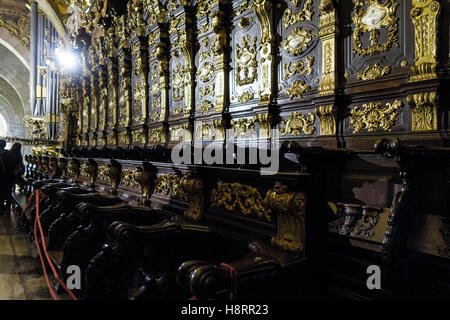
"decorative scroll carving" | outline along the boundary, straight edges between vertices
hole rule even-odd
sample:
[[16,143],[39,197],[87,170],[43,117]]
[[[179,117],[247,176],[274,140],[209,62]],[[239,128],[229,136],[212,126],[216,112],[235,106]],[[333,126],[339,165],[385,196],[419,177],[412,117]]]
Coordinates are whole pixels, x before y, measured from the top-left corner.
[[204,113],[202,114],[208,113],[211,109],[215,108],[214,107],[211,102],[207,100],[203,100],[203,102],[200,106],[199,109],[200,113]]
[[[286,29],[290,26],[298,22],[307,20],[311,21],[313,14],[314,14],[313,9],[313,1],[311,0],[306,0],[304,4],[302,9],[297,13],[293,14],[290,8],[285,9],[283,16],[283,22],[284,26]],[[297,5],[297,1],[295,1],[296,3],[293,2],[296,7]]]
[[148,141],[151,142],[165,142],[166,140],[165,132],[163,127],[158,127],[160,128],[157,128],[149,130]]
[[122,185],[133,189],[138,187],[138,185],[136,181],[134,179],[134,171],[130,169],[125,169],[121,172],[120,179],[120,184]]
[[192,135],[190,131],[190,124],[188,123],[183,123],[183,124],[176,126],[172,127],[169,129],[170,137],[170,141],[191,141],[192,137]]
[[268,221],[271,221],[271,209],[267,208],[260,193],[256,188],[238,183],[219,183],[217,187],[211,191],[211,206],[217,208],[225,208],[227,211],[239,213],[246,215],[255,215],[264,218]]
[[276,182],[273,188],[267,192],[264,202],[277,216],[277,234],[271,239],[272,245],[290,251],[302,251],[305,247],[306,230],[305,225],[306,199],[306,195],[302,192],[287,192],[287,187],[278,182]]
[[292,70],[291,67],[291,63],[293,62],[287,62],[289,63],[283,65],[284,70],[284,74],[283,78],[286,80],[298,73],[301,74],[312,75],[314,71],[312,67],[314,63],[315,57],[311,56],[306,58],[306,63],[302,60],[295,61],[292,65]]
[[314,122],[315,124],[315,115],[312,111],[306,116],[299,112],[295,112],[290,114],[288,118],[281,121],[284,126],[280,130],[280,135],[283,136],[290,134],[295,136],[304,133],[308,135],[312,135],[315,131]]
[[337,35],[339,31],[338,26],[338,15],[332,0],[321,0],[320,7],[321,11],[319,25],[319,36],[322,43],[322,55],[321,59],[322,73],[322,78],[318,90],[320,96],[334,95],[336,86],[336,49]]
[[170,197],[177,198],[184,200],[188,200],[187,195],[181,187],[181,177],[173,174],[165,174],[167,175],[162,175],[157,178],[154,183],[155,187],[154,192],[160,194],[169,195]]
[[47,138],[47,134],[46,123],[44,119],[34,119],[27,117],[25,117],[26,122],[26,126],[31,130],[31,135],[33,139],[45,139]]
[[187,174],[182,177],[180,184],[182,190],[183,190],[189,202],[189,208],[184,212],[184,216],[192,221],[196,221],[200,220],[203,214],[203,207],[204,187],[202,181],[199,179],[192,178],[191,174]]
[[303,29],[300,27],[294,29],[292,33],[281,43],[281,47],[286,51],[291,54],[295,56],[300,55],[308,46],[312,40],[314,35],[311,31]]
[[130,125],[131,119],[131,103],[132,99],[131,92],[131,80],[129,72],[129,68],[128,55],[124,52],[119,55],[119,75],[120,86],[119,91],[120,95],[119,102],[119,119],[118,119],[120,127],[126,127]]
[[363,73],[358,73],[358,78],[362,80],[375,80],[381,78],[381,77],[390,73],[392,68],[388,65],[389,66],[382,67],[377,63],[374,65],[368,65]]
[[286,92],[289,96],[291,101],[294,97],[301,98],[302,98],[304,93],[309,90],[311,89],[310,85],[306,84],[305,81],[301,80],[297,80],[293,82],[291,87],[286,90]]
[[144,165],[144,168],[137,167],[133,174],[133,178],[135,182],[140,186],[141,192],[140,202],[143,204],[148,205],[150,201],[150,198],[153,192],[155,178],[154,180],[155,171],[150,170],[150,166]]
[[438,1],[434,0],[413,0],[413,8],[411,11],[411,18],[414,25],[415,53],[415,66],[411,66],[413,73],[410,79],[411,82],[428,80],[437,78],[436,70],[437,62],[437,43],[438,17],[440,10],[440,5]]
[[[399,4],[396,0],[388,0],[381,4],[376,0],[362,1],[364,0],[353,0],[355,6],[353,20],[354,25],[353,36],[353,57],[357,54],[362,56],[373,55],[388,51],[394,45],[399,47],[398,36],[398,19],[396,16],[396,10]],[[389,30],[386,42],[382,43],[379,43],[379,29],[385,27]],[[370,36],[369,39],[371,44],[367,48],[363,48],[363,45],[360,39],[365,32],[370,32]]]
[[129,132],[126,130],[118,133],[118,144],[122,145],[126,145],[130,144],[130,143],[129,139],[130,141]]
[[183,100],[184,96],[184,83],[185,85],[184,76],[185,70],[183,66],[181,64],[177,64],[175,68],[174,68],[172,72],[173,76],[172,87],[172,97],[173,101],[178,102]]
[[403,105],[402,101],[396,100],[393,104],[389,103],[386,104],[386,107],[382,107],[382,103],[373,103],[365,104],[361,107],[357,106],[350,111],[350,125],[354,127],[353,133],[357,133],[361,131],[364,127],[370,132],[374,132],[378,128],[382,128],[386,131],[391,131],[397,120],[399,114],[399,110]]
[[256,130],[255,126],[256,118],[243,118],[239,119],[235,119],[231,120],[231,126],[233,129],[233,135],[235,139],[249,137],[247,138],[254,137],[256,134]]
[[407,100],[412,110],[412,131],[420,131],[437,130],[437,109],[435,99],[436,101],[436,92],[427,92],[425,93],[421,93],[408,96]]
[[252,41],[251,40],[250,35],[246,34],[241,40],[242,46],[236,43],[236,59],[237,65],[236,76],[236,80],[237,84],[241,86],[251,84],[256,80],[257,76],[257,68],[256,53],[257,55],[256,47],[257,37],[254,37]]
[[245,91],[245,92],[241,94],[238,98],[238,101],[241,102],[247,102],[253,99],[254,99],[254,93],[248,92],[250,91]]
[[254,9],[261,26],[261,36],[259,48],[260,58],[260,65],[261,71],[259,97],[260,95],[260,104],[267,104],[271,102],[273,89],[274,59],[275,61],[274,52],[274,41],[272,15],[272,1],[266,0],[255,0],[254,5]]
[[122,169],[121,164],[114,160],[111,160],[111,164],[108,165],[108,168],[105,173],[108,178],[110,182],[110,187],[111,187],[109,191],[113,194],[117,194],[117,189],[120,183],[121,179]]
[[335,135],[336,133],[336,112],[337,114],[336,108],[332,105],[323,105],[325,106],[320,106],[316,108],[316,114],[318,115],[320,123],[320,134],[321,136],[330,135]]

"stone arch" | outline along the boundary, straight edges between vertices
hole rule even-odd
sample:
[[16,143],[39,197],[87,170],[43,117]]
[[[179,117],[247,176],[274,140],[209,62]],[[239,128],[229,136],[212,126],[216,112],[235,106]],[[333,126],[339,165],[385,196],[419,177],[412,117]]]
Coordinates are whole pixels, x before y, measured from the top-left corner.
[[23,63],[25,67],[29,70],[30,66],[29,67],[30,55],[30,49],[22,45],[19,41],[19,40],[14,37],[12,37],[6,29],[2,28],[0,28],[0,44],[7,48],[10,51]]

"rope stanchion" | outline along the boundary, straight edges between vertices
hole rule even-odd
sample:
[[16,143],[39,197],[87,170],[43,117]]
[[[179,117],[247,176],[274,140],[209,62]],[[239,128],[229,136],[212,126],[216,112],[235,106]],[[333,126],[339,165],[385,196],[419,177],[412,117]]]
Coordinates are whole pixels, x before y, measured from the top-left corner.
[[230,272],[231,284],[230,289],[233,299],[236,299],[237,297],[237,269],[225,263],[222,263],[219,265],[229,270]]
[[[34,235],[36,247],[38,251],[42,267],[44,274],[45,279],[51,295],[54,300],[59,300],[48,278],[48,277],[44,260],[41,251],[37,236],[37,219],[35,219],[34,226]],[[38,211],[38,206],[39,198],[37,194],[36,199],[36,203],[37,209]]]
[[[46,271],[45,265],[43,262],[43,258],[37,238],[37,234],[36,225],[39,229],[39,231],[41,238],[41,242],[43,251],[49,265],[53,272],[54,276],[60,284],[73,300],[78,300],[73,293],[60,278],[47,252],[46,247],[45,239],[40,221],[39,214],[39,196],[41,191],[38,188],[36,191],[36,207],[35,230],[35,236],[36,244],[41,260],[43,267],[44,273],[49,289],[53,296],[54,292],[49,281],[48,282],[48,277]],[[55,299],[58,300],[58,298]]]

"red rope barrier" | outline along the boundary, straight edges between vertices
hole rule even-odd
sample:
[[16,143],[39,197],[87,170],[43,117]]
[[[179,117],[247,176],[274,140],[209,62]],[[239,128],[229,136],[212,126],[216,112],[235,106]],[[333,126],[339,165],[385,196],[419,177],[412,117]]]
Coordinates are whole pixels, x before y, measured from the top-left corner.
[[237,269],[225,263],[221,263],[220,266],[224,267],[230,271],[231,284],[230,289],[234,299],[238,298],[237,297]]
[[[45,277],[47,281],[47,285],[49,286],[49,289],[53,296],[54,293],[48,280],[48,278],[43,260],[42,254],[37,239],[37,235],[36,224],[39,228],[39,231],[41,236],[41,240],[42,248],[44,252],[46,258],[49,265],[52,270],[55,277],[60,284],[70,296],[74,300],[78,300],[73,293],[60,278],[47,252],[46,247],[45,239],[40,221],[39,214],[39,195],[41,191],[38,189],[36,192],[36,208],[35,231],[35,237],[36,243],[43,267]],[[44,198],[46,196],[43,194]]]

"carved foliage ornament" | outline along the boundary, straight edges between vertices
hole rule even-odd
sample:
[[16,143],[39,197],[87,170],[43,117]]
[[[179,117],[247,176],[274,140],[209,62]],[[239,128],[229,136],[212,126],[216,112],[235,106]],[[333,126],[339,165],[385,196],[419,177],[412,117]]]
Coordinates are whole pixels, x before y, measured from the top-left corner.
[[413,75],[409,81],[421,81],[437,78],[436,70],[437,62],[437,38],[438,16],[440,9],[440,5],[438,1],[432,0],[413,0],[413,8],[410,13],[415,32],[414,36],[415,42],[415,66],[412,67]]
[[219,183],[217,187],[211,191],[211,206],[217,208],[225,208],[227,211],[240,213],[246,215],[255,215],[264,218],[268,221],[271,221],[271,210],[264,205],[264,201],[260,193],[256,188],[238,183]]
[[412,109],[412,131],[420,131],[437,130],[437,110],[435,101],[436,97],[436,92],[428,92],[424,93],[421,93],[408,96],[407,100],[410,105]]
[[382,67],[377,63],[374,65],[368,65],[363,73],[358,73],[358,78],[362,80],[375,80],[380,78],[390,73],[391,71],[391,66]]
[[386,131],[392,131],[392,127],[396,124],[395,123],[398,119],[399,111],[403,104],[401,101],[397,100],[393,103],[387,103],[384,108],[381,103],[373,103],[365,104],[361,107],[357,106],[350,111],[350,124],[354,129],[353,133],[357,133],[361,131],[364,127],[370,132],[374,132],[378,128],[382,128]]
[[[354,25],[353,36],[353,57],[357,54],[361,56],[374,55],[384,52],[386,52],[394,45],[399,47],[398,36],[398,19],[396,16],[396,10],[399,4],[396,0],[386,0],[382,5],[379,0],[370,0],[366,1],[360,0],[353,0],[354,4],[354,12],[353,21]],[[388,31],[386,43],[379,43],[380,29],[387,28]],[[366,32],[370,33],[369,37],[370,45],[363,49],[363,44],[361,41],[361,37]]]
[[293,55],[296,56],[302,53],[308,46],[311,42],[314,36],[314,34],[310,31],[299,27],[294,29],[292,33],[281,43],[281,46],[284,50]]
[[290,134],[295,136],[304,133],[308,135],[312,135],[315,131],[314,122],[315,124],[315,115],[312,111],[306,116],[299,112],[295,112],[290,114],[288,118],[282,121],[282,123],[284,126],[280,131],[280,135],[283,136]]
[[[311,0],[306,0],[303,6],[303,9],[299,10],[298,12],[294,14],[290,8],[288,8],[284,11],[283,20],[284,27],[287,29],[290,26],[298,22],[307,20],[311,21],[314,12],[313,11],[313,1]],[[297,1],[293,1],[294,5],[297,6]]]
[[241,39],[242,45],[236,44],[236,62],[237,66],[236,75],[236,82],[241,86],[251,84],[256,80],[257,76],[257,62],[256,58],[257,50],[256,45],[257,39],[256,35],[251,41],[250,35],[247,34]]

